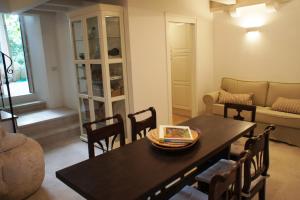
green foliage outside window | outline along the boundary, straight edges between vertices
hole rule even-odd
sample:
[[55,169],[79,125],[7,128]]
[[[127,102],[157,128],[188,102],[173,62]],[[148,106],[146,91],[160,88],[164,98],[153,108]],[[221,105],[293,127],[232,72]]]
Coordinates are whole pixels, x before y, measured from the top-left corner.
[[15,72],[19,74],[18,79],[14,81],[27,81],[26,65],[25,60],[22,37],[21,29],[18,15],[14,15],[4,14],[4,19],[6,27],[8,43],[10,51],[10,55],[13,61],[13,67]]

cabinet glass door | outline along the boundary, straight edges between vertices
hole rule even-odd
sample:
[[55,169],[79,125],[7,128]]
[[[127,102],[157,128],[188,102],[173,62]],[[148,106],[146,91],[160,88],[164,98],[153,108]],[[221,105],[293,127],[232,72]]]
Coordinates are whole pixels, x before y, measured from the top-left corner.
[[110,58],[120,58],[122,57],[121,46],[120,24],[120,17],[114,16],[107,16],[105,17],[106,27],[107,38],[108,56]]
[[95,116],[95,120],[99,120],[105,118],[105,106],[104,102],[94,100],[94,108]]
[[125,131],[126,129],[126,113],[125,100],[122,100],[118,101],[112,102],[112,105],[113,115],[120,114],[122,117],[124,121]]
[[85,98],[80,98],[80,111],[81,119],[82,123],[85,123],[90,122],[90,115],[89,100]]
[[92,84],[93,96],[103,97],[104,95],[103,85],[102,72],[102,68],[101,64],[91,64],[91,68]]
[[[94,108],[95,120],[100,120],[106,117],[105,114],[105,103],[103,102],[94,100]],[[105,126],[106,124],[106,122],[99,122],[101,123],[97,123],[95,128],[99,128]]]
[[75,60],[84,60],[85,58],[84,44],[83,37],[83,32],[82,21],[78,20],[79,21],[74,21],[71,23],[73,39],[74,49],[74,54]]
[[100,59],[100,45],[98,22],[98,18],[96,17],[90,17],[92,18],[87,18],[87,27],[88,39],[89,51],[89,55],[90,59]]
[[88,92],[87,84],[86,69],[86,65],[84,64],[76,64],[76,74],[77,78],[78,90],[79,94],[86,94],[87,96]]
[[111,95],[113,97],[124,95],[124,88],[123,71],[122,64],[120,63],[116,63],[118,64],[110,64],[109,67],[110,77]]

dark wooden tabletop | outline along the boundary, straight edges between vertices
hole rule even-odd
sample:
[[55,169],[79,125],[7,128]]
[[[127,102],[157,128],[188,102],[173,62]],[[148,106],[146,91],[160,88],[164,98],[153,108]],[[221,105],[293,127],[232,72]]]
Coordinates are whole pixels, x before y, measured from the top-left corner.
[[101,199],[105,200],[114,199],[143,199],[148,194],[169,183],[180,173],[184,172],[194,166],[208,161],[210,157],[256,127],[255,123],[239,121],[215,116],[201,116],[192,119],[182,124],[190,126],[193,129],[200,129],[202,133],[201,140],[191,149],[181,152],[165,152],[154,149],[147,139],[142,139],[109,152],[58,171],[56,173],[57,178],[76,191],[84,197],[88,199]]

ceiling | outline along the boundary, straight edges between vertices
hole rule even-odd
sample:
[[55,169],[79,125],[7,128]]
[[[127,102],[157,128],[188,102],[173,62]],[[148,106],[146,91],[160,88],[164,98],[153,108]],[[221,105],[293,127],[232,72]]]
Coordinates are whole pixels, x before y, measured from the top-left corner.
[[[229,12],[236,9],[236,8],[241,7],[253,5],[258,4],[265,3],[270,6],[278,6],[280,5],[288,2],[292,0],[233,0],[210,0],[210,9],[212,12],[221,11],[225,11]],[[234,3],[231,2],[236,2]]]
[[38,12],[67,12],[74,9],[84,6],[97,3],[121,4],[122,0],[4,0],[1,2],[0,11],[2,12],[19,13],[23,13],[27,12],[31,13]]
[[[0,11],[5,12],[13,12],[17,13],[24,12],[49,12],[67,12],[76,8],[96,3],[105,3],[116,4],[120,5],[124,1],[120,0],[3,0],[1,3],[1,7]],[[221,11],[232,12],[230,11],[237,9],[235,8],[241,7],[264,3],[270,6],[277,6],[292,0],[210,0],[210,9],[212,12]],[[4,10],[1,8],[6,8]]]
[[44,3],[35,7],[32,8],[31,11],[37,11],[56,12],[67,12],[73,9],[84,6],[97,3],[102,3],[119,4],[120,2],[120,0],[49,0]]

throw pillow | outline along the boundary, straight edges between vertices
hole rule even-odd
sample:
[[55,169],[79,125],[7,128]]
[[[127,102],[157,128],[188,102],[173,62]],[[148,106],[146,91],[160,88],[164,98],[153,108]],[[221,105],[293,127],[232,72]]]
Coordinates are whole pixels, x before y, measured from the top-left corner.
[[282,97],[278,97],[275,102],[274,102],[272,106],[272,110],[278,111],[291,113],[300,114],[300,99],[291,99]]
[[221,90],[219,94],[219,96],[218,103],[222,104],[229,103],[241,104],[248,105],[253,105],[253,94],[234,94],[227,92],[223,90]]

